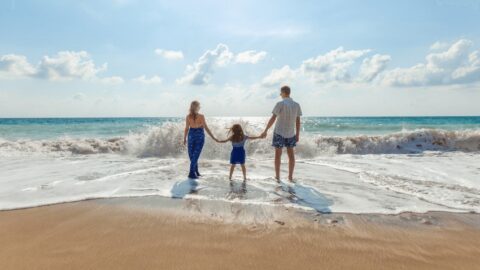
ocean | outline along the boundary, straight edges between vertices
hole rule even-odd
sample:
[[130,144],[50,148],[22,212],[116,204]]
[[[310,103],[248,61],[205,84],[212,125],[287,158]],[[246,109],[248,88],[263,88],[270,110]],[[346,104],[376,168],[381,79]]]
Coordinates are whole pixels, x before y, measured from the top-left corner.
[[[376,213],[422,212],[435,210],[462,212],[480,212],[480,117],[303,117],[300,141],[297,148],[296,185],[284,180],[278,185],[273,178],[273,149],[270,145],[272,133],[264,140],[253,140],[246,143],[248,182],[243,184],[238,170],[232,183],[228,179],[228,159],[231,148],[230,144],[219,144],[207,138],[200,162],[201,179],[197,181],[187,180],[188,158],[183,143],[184,117],[152,118],[0,118],[0,209],[13,209],[98,198],[145,196],[159,196],[184,199],[210,200],[261,205],[278,205],[321,212]],[[206,120],[217,138],[225,138],[228,127],[235,123],[242,124],[247,134],[259,135],[268,119],[264,117],[211,117]],[[286,164],[283,164],[282,179],[286,178]]]

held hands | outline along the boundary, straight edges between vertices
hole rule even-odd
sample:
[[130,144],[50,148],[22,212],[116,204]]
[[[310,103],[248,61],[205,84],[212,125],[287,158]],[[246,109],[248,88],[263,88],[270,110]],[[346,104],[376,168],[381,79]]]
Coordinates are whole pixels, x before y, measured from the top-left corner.
[[266,138],[267,134],[267,132],[265,131],[260,135],[260,139],[261,137],[262,139]]

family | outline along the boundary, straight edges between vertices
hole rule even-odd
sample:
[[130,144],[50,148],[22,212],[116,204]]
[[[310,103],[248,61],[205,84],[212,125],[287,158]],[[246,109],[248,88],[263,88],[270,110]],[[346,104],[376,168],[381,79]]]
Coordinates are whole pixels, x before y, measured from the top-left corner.
[[229,130],[227,139],[223,140],[217,140],[208,127],[204,115],[199,113],[200,107],[200,103],[196,101],[191,102],[189,113],[186,118],[186,123],[184,133],[184,145],[187,145],[187,137],[188,139],[188,153],[190,160],[190,169],[188,177],[192,179],[196,179],[200,177],[198,166],[198,162],[205,140],[204,130],[214,140],[219,143],[231,142],[232,148],[230,159],[230,170],[229,179],[232,180],[232,176],[236,165],[240,164],[242,171],[244,180],[246,180],[246,173],[245,160],[246,156],[244,147],[246,140],[262,139],[266,138],[269,129],[275,124],[272,145],[275,149],[275,179],[280,182],[280,167],[283,148],[287,150],[289,170],[288,177],[289,181],[293,182],[293,173],[295,165],[295,155],[294,148],[299,140],[300,126],[301,125],[300,118],[302,112],[299,104],[290,97],[291,90],[289,86],[283,86],[280,90],[281,101],[276,104],[272,112],[272,116],[269,120],[263,133],[258,136],[247,136],[239,124],[234,124]]

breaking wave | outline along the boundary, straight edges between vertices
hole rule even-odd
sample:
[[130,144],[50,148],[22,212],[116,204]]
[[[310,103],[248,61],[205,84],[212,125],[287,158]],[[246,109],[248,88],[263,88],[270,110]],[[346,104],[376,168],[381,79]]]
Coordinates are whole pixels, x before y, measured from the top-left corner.
[[[424,151],[454,151],[471,152],[480,151],[480,130],[476,129],[455,131],[451,131],[436,129],[418,129],[382,135],[332,136],[325,136],[305,133],[301,134],[301,139],[296,150],[300,157],[313,157],[328,154],[393,154],[420,153]],[[107,153],[134,155],[140,157],[176,157],[185,154],[186,149],[183,143],[183,125],[179,123],[166,123],[162,126],[148,127],[143,132],[133,133],[122,137],[104,138],[71,138],[67,137],[45,140],[9,140],[0,138],[0,156],[17,153],[54,153],[83,155]],[[207,138],[202,157],[212,159],[229,157],[230,145],[218,144]],[[264,140],[255,140],[248,143],[246,147],[249,155],[266,156],[272,155],[271,146],[271,137]],[[226,125],[215,124],[210,126],[218,138],[224,138]],[[249,127],[250,133],[257,135],[260,131],[259,127]]]

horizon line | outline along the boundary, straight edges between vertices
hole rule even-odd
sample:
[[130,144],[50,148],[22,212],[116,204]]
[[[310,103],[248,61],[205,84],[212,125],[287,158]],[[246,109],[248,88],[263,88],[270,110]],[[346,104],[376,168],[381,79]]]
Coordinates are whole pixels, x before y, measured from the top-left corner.
[[[0,119],[68,119],[91,118],[91,119],[98,118],[182,118],[185,116],[37,116],[31,117],[27,116],[13,117],[4,117],[0,116]],[[479,115],[357,115],[346,115],[342,116],[338,115],[323,116],[315,115],[306,115],[301,117],[309,118],[312,117],[337,118],[342,118],[340,117],[349,118],[354,118],[358,117],[365,118],[386,117],[397,118],[405,118],[412,117],[410,118],[431,117],[435,117],[439,118],[444,117],[480,117],[480,113]],[[207,118],[214,117],[223,117],[227,118],[236,117],[240,118],[247,117],[268,117],[271,115],[263,115],[261,116],[207,116]]]

